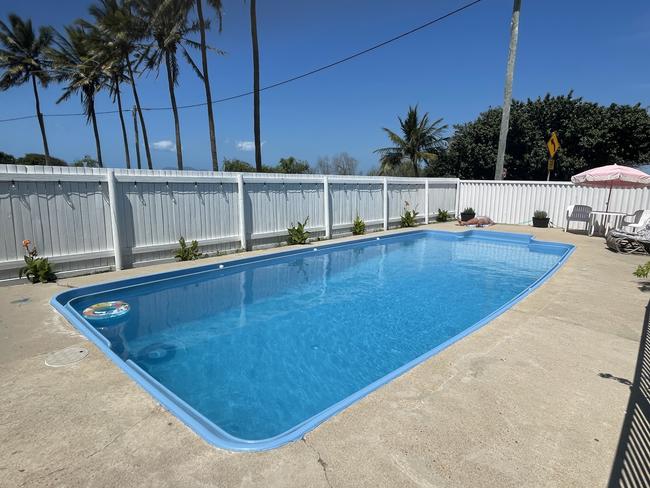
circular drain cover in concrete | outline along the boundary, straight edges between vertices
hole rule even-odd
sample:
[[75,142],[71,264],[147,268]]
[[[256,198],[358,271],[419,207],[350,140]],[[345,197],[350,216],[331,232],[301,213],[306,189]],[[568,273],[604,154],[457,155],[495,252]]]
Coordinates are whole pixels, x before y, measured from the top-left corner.
[[45,360],[45,364],[51,367],[60,367],[75,363],[86,357],[88,354],[88,350],[82,347],[69,347],[64,349],[50,353]]

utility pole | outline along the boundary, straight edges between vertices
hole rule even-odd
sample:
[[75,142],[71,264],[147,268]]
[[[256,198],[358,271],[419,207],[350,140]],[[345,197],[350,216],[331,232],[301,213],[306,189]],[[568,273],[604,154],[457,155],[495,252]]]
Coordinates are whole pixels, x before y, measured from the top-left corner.
[[503,179],[504,163],[507,136],[509,125],[510,109],[512,97],[512,87],[518,37],[519,23],[521,0],[514,0],[511,24],[509,49],[504,94],[504,99],[499,138],[497,158],[494,179],[499,180]]

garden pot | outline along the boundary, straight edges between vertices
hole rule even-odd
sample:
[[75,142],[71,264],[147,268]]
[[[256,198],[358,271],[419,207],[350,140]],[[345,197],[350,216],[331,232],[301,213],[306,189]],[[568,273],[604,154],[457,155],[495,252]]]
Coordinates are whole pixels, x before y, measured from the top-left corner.
[[461,212],[461,221],[465,222],[470,220],[474,218],[476,214],[474,213],[469,213]]
[[537,218],[533,217],[532,221],[533,223],[533,227],[542,228],[548,228],[550,218]]

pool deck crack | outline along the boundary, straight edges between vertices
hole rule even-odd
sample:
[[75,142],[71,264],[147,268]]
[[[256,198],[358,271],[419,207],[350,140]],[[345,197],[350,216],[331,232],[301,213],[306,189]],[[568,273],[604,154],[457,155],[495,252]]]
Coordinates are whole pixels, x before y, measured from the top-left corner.
[[317,461],[321,468],[324,474],[325,480],[328,486],[328,487],[332,488],[332,485],[329,479],[327,469],[327,463],[323,459],[319,451],[314,447],[308,443],[306,437],[302,437],[301,439],[306,446],[315,453],[318,457]]
[[151,411],[132,425],[116,435],[109,441],[101,447],[85,457],[90,458],[101,452],[111,445],[120,438],[138,426],[143,422],[152,416],[156,411]]

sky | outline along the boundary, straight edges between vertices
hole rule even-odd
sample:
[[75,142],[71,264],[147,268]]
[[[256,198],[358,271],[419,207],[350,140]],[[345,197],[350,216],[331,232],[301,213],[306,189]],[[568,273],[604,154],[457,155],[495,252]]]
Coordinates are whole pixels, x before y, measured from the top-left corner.
[[[261,93],[261,133],[264,164],[275,165],[280,158],[292,156],[315,164],[318,158],[345,151],[358,160],[364,172],[378,165],[374,150],[389,144],[381,127],[397,130],[399,120],[413,104],[452,127],[472,120],[489,107],[502,105],[512,0],[483,0],[479,4],[394,43],[326,71]],[[645,0],[618,2],[578,0],[523,0],[513,94],[516,99],[535,98],[549,93],[557,95],[573,90],[575,95],[601,103],[638,103],[650,107],[650,3]],[[268,85],[332,62],[394,36],[457,8],[469,0],[371,0],[312,2],[297,0],[257,1],[261,86]],[[210,31],[207,43],[226,52],[223,56],[210,52],[209,61],[214,100],[252,90],[252,63],[248,1],[224,0],[223,32]],[[219,159],[234,158],[254,162],[252,96],[214,105]],[[70,161],[96,153],[92,130],[82,116],[72,117],[45,117],[51,155]],[[58,29],[79,17],[87,17],[88,1],[4,0],[0,9],[3,21],[11,11],[33,20],[35,25],[51,25]],[[180,116],[185,168],[211,169],[206,108],[182,109]],[[155,168],[171,168],[176,166],[172,112],[144,112]],[[0,150],[18,156],[28,152],[44,152],[36,118],[0,124]],[[124,167],[124,152],[117,114],[97,116],[105,166]],[[34,114],[34,99],[30,84],[0,93],[0,119]],[[143,107],[170,106],[165,72],[145,74],[136,81]],[[205,102],[202,83],[183,62],[176,97],[179,105]],[[62,87],[53,84],[40,89],[42,111],[45,115],[82,111],[77,98],[56,105]],[[106,93],[97,95],[96,111],[115,109]],[[124,107],[133,107],[128,85],[124,86]],[[129,140],[133,144],[132,123],[128,116]]]

